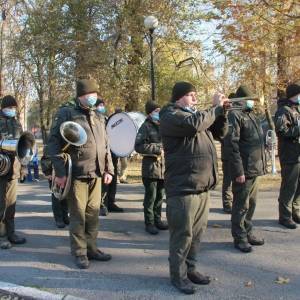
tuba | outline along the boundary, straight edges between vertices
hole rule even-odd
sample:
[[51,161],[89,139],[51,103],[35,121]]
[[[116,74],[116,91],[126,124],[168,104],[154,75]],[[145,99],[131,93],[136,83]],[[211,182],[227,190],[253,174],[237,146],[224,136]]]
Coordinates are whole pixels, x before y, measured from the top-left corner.
[[71,186],[72,174],[72,163],[71,156],[65,152],[71,144],[72,145],[77,146],[81,146],[85,144],[87,140],[87,135],[83,127],[77,123],[72,121],[67,121],[62,123],[60,127],[60,133],[63,139],[68,143],[64,146],[62,150],[63,154],[62,156],[64,160],[67,175],[67,179],[66,184],[64,188],[59,187],[55,182],[55,171],[53,167],[52,174],[52,184],[51,189],[54,196],[59,200],[65,199],[69,191]]
[[4,139],[0,140],[0,176],[6,175],[9,171],[11,167],[11,160],[8,154],[12,154],[16,156],[22,165],[27,165],[31,160],[34,154],[35,143],[35,139],[32,133],[26,131],[22,133],[19,139]]

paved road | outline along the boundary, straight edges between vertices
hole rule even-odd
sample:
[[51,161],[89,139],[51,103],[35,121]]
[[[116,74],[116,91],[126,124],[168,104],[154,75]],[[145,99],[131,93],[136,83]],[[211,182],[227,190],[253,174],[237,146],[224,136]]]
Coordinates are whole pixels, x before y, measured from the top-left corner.
[[[209,286],[200,286],[197,294],[192,296],[182,296],[169,284],[167,259],[168,253],[168,232],[162,232],[157,236],[151,236],[144,233],[142,206],[143,190],[142,185],[119,185],[117,197],[121,206],[127,211],[122,214],[111,214],[107,217],[101,217],[98,240],[100,248],[114,256],[111,262],[93,262],[88,270],[80,270],[75,267],[69,252],[68,230],[58,230],[54,225],[51,210],[50,195],[46,182],[37,183],[19,185],[16,226],[28,238],[28,244],[1,251],[0,262],[0,280],[61,294],[67,294],[88,299],[122,299],[126,300],[137,299],[141,300],[154,299],[300,299],[300,259],[299,255],[300,243],[300,230],[287,230],[277,224],[277,202],[278,188],[261,192],[255,219],[258,234],[263,235],[266,241],[265,246],[255,248],[255,251],[249,254],[242,254],[233,248],[230,232],[230,216],[222,213],[220,194],[219,190],[212,192],[211,210],[208,229],[204,236],[199,256],[199,270],[216,278]],[[278,276],[289,278],[290,282],[286,284],[278,284],[274,282]]]

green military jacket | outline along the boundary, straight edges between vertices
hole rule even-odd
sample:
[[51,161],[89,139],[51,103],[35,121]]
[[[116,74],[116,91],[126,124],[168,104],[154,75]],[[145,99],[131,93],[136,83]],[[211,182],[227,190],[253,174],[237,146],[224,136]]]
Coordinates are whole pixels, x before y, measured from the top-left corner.
[[146,178],[159,179],[164,179],[164,170],[165,166],[164,159],[164,155],[162,155],[162,145],[161,138],[159,130],[159,125],[155,123],[148,117],[139,129],[136,139],[135,144],[135,151],[143,155],[142,168],[142,177]]
[[[0,112],[0,133],[1,137],[0,139],[12,139],[14,140],[19,138],[23,131],[21,123],[15,117],[11,118],[6,117],[2,112],[1,110]],[[13,153],[4,153],[8,155],[11,161],[11,167],[8,173],[9,174],[4,175],[5,178],[10,179],[15,179],[20,178],[20,175],[21,165],[19,161]]]
[[241,107],[241,110],[234,110],[230,112],[228,116],[230,125],[228,136],[225,140],[225,145],[228,141],[228,147],[230,147],[230,166],[231,176],[233,180],[238,177],[244,175],[247,179],[266,174],[266,161],[264,144],[265,145],[264,137],[262,127],[260,121],[253,111],[246,110]]
[[283,100],[278,101],[278,108],[275,114],[275,127],[278,138],[278,150],[279,158],[281,163],[296,163],[300,162],[300,111],[299,106],[286,99],[281,99]]
[[66,142],[62,137],[60,133],[60,127],[63,122],[68,121],[74,121],[83,127],[87,135],[87,142],[81,146],[70,145],[65,152],[71,156],[72,164],[72,174],[73,178],[91,178],[102,177],[103,173],[107,172],[113,175],[114,173],[105,125],[105,121],[104,117],[97,113],[92,109],[84,109],[79,105],[79,101],[77,98],[74,103],[76,105],[66,105],[61,107],[56,114],[53,121],[47,145],[47,151],[46,155],[50,157],[52,163],[57,177],[61,177],[66,176],[66,170],[64,162],[62,149],[66,146]]
[[217,156],[213,139],[220,139],[224,137],[227,132],[227,119],[224,115],[223,108],[220,106],[201,111],[196,111],[192,112],[180,107],[173,103],[170,103],[162,108],[160,112],[160,127],[166,162],[165,181],[165,185],[167,197],[180,196],[180,195],[197,194],[210,190],[216,186],[218,177]]

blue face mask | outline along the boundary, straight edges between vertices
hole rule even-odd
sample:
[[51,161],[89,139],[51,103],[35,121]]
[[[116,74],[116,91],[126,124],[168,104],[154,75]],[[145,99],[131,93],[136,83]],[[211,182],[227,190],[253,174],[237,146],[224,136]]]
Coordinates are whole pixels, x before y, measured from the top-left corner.
[[7,108],[3,108],[2,111],[4,115],[11,118],[16,116],[16,109]]
[[94,96],[90,95],[86,97],[86,103],[88,107],[91,107],[95,105],[97,101],[97,96]]
[[158,122],[159,120],[159,112],[153,112],[152,114],[151,112],[151,117],[153,121]]
[[105,114],[106,112],[106,108],[103,106],[99,106],[95,109],[100,113]]
[[252,100],[247,100],[246,103],[246,108],[251,109],[252,110],[254,106],[254,101]]

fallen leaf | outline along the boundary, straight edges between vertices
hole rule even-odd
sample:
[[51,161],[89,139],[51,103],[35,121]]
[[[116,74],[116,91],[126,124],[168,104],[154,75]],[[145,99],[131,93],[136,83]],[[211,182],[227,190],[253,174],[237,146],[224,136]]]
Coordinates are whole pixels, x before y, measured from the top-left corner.
[[290,282],[290,279],[286,277],[278,276],[275,281],[275,283],[280,284],[286,284]]
[[245,282],[244,286],[247,287],[252,287],[253,286],[253,282],[252,281],[249,281]]
[[218,224],[213,224],[212,227],[215,228],[222,228],[222,225]]

